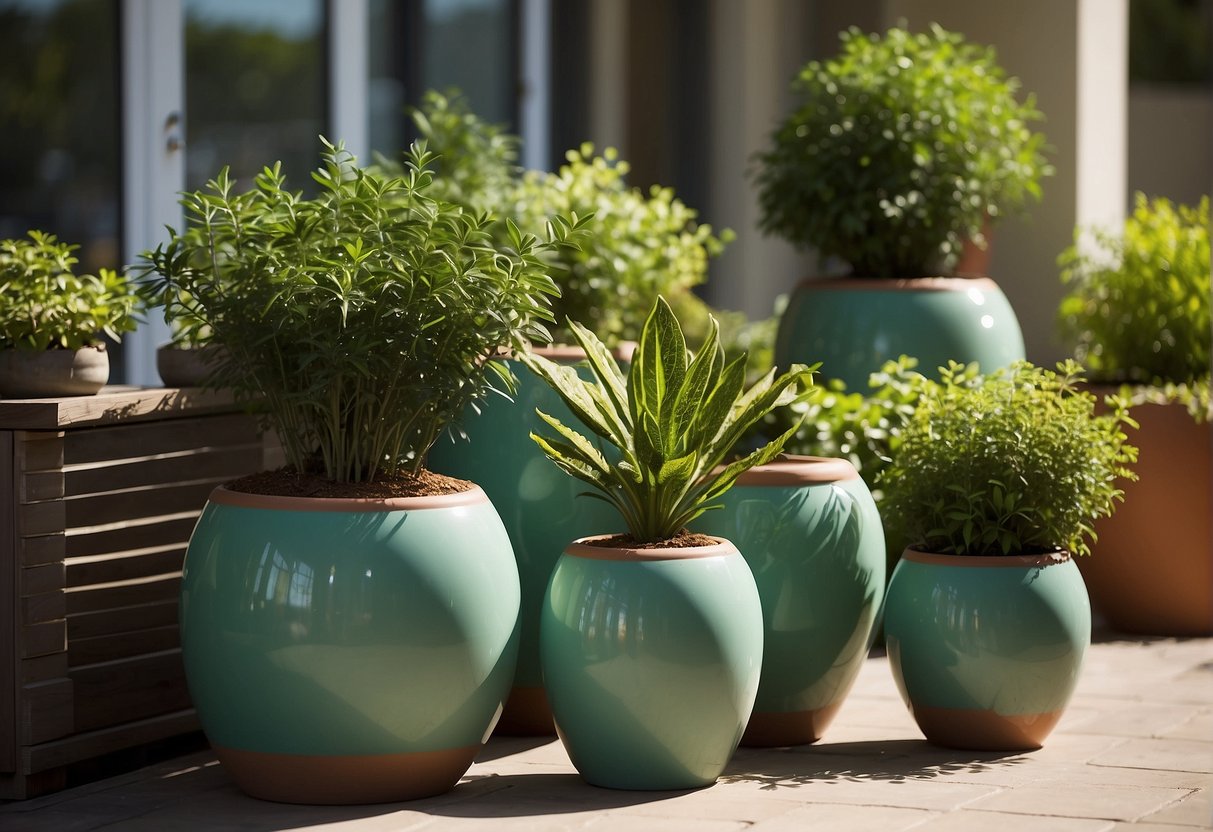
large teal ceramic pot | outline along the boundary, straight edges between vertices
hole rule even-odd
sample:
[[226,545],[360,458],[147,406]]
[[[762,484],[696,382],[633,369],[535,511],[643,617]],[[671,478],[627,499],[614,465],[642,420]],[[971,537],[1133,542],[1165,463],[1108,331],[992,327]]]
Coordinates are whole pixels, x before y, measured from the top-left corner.
[[187,680],[202,726],[218,757],[240,788],[257,798],[300,803],[363,803],[413,799],[446,791],[458,781],[489,734],[509,689],[516,653],[519,588],[508,538],[491,504],[480,488],[444,496],[380,500],[350,500],[267,497],[219,489],[212,494],[189,543],[182,586],[181,635]]
[[867,391],[869,375],[904,354],[919,359],[919,369],[929,375],[952,359],[965,363],[977,361],[985,372],[1025,358],[1023,336],[1015,314],[1001,289],[989,278],[937,277],[899,280],[883,278],[837,278],[803,282],[791,296],[779,324],[775,348],[776,365],[821,362],[820,375],[826,379],[841,379],[851,391]]
[[[511,359],[510,366],[520,383],[512,401],[496,396],[481,404],[478,412],[469,412],[462,421],[468,441],[440,441],[431,451],[427,465],[434,470],[480,484],[497,509],[513,544],[521,585],[520,640],[514,684],[496,732],[504,735],[552,735],[555,731],[542,680],[539,653],[539,622],[544,593],[558,557],[569,540],[609,531],[618,524],[618,513],[602,501],[579,497],[586,485],[566,475],[545,457],[529,435],[551,430],[536,414],[537,408],[574,427],[579,423],[555,392],[522,364]],[[535,351],[551,360],[572,364],[586,357],[578,348],[543,348]]]
[[707,512],[696,522],[696,530],[733,540],[751,567],[762,603],[764,622],[764,660],[756,702],[741,744],[757,746],[783,746],[817,742],[836,714],[866,658],[886,584],[886,557],[883,528],[872,496],[853,466],[846,460],[790,456],[745,472],[720,501],[724,509]]
[[553,573],[542,612],[541,641],[544,678],[559,733],[572,762],[587,782],[604,787],[626,789],[682,789],[710,785],[721,774],[739,741],[752,708],[760,674],[763,635],[761,604],[749,567],[733,545],[723,539],[708,547],[669,549],[605,548],[583,540],[567,546]]
[[1066,552],[1026,556],[980,557],[931,554],[908,548],[895,570],[888,591],[885,612],[886,645],[895,682],[927,740],[948,747],[987,750],[1027,750],[1039,748],[1058,721],[1075,687],[1086,648],[1090,644],[1091,616],[1086,587],[1072,558]]

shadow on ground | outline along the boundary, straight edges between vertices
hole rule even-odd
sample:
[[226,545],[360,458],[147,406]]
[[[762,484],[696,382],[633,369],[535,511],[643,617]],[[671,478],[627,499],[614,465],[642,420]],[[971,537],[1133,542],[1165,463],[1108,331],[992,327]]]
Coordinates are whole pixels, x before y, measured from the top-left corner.
[[945,749],[920,740],[889,740],[856,742],[778,749],[740,749],[720,780],[724,783],[752,782],[761,784],[764,791],[831,782],[892,782],[935,779],[961,775],[970,775],[1002,767],[1020,765],[1029,759],[1021,752],[986,752]]

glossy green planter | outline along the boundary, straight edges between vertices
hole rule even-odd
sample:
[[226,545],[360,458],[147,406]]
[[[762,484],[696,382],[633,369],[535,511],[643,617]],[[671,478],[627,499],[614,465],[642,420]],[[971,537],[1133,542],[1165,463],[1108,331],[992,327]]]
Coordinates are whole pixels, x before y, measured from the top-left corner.
[[[499,734],[552,735],[555,731],[542,680],[539,653],[539,622],[544,593],[559,555],[569,540],[609,531],[618,524],[618,513],[601,501],[578,497],[587,487],[564,473],[548,460],[529,436],[531,432],[547,433],[550,429],[536,415],[537,408],[572,426],[580,424],[551,388],[517,361],[509,362],[520,384],[512,401],[496,396],[481,404],[479,413],[469,412],[463,422],[468,441],[439,441],[431,451],[427,464],[433,470],[479,483],[496,507],[513,544],[521,585],[520,641],[514,685],[496,730]],[[547,348],[535,351],[548,358],[570,364],[585,357],[581,349]]]
[[761,605],[751,572],[732,543],[685,549],[610,549],[578,541],[568,546],[553,573],[542,612],[541,647],[544,678],[559,733],[571,759],[585,780],[593,785],[624,789],[682,789],[710,785],[722,773],[740,738],[752,708],[760,674],[763,635]]
[[897,686],[928,741],[949,747],[986,750],[1026,750],[1039,748],[1058,721],[1075,686],[1091,633],[1091,613],[1085,585],[1072,558],[1065,552],[1034,556],[978,557],[930,554],[908,548],[894,572],[888,591],[885,612],[886,647]]
[[706,512],[696,522],[696,530],[734,540],[752,569],[762,603],[765,630],[763,668],[755,706],[741,744],[756,746],[783,746],[816,742],[835,716],[866,658],[886,584],[886,557],[883,528],[872,496],[853,466],[847,460],[791,457],[747,471],[721,500],[724,510]]
[[252,795],[276,801],[308,803],[366,803],[418,798],[446,791],[458,781],[485,740],[509,690],[516,654],[519,589],[508,539],[491,504],[480,489],[445,496],[382,500],[349,500],[265,497],[217,489],[213,492],[190,541],[182,584],[181,638],[188,685],[204,729],[219,758],[240,788]]
[[965,363],[977,361],[985,372],[1025,358],[1023,336],[1016,317],[1004,293],[988,278],[954,278],[899,279],[841,278],[802,282],[792,294],[780,321],[775,346],[776,365],[821,362],[820,376],[825,379],[841,379],[850,391],[867,391],[870,374],[903,354],[917,357],[920,370],[929,375],[952,359]]

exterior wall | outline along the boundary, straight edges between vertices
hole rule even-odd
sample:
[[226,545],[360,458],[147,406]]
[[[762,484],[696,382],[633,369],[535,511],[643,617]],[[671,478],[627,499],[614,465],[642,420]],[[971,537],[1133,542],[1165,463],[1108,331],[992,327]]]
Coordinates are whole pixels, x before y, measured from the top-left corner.
[[1213,87],[1193,88],[1133,85],[1129,89],[1128,112],[1128,193],[1140,191],[1150,196],[1164,196],[1184,204],[1194,204],[1204,195],[1213,193]]

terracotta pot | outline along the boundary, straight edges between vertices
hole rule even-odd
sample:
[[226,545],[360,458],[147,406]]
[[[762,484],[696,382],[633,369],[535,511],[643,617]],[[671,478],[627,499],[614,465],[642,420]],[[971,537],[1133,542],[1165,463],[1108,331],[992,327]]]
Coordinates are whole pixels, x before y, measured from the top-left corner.
[[0,395],[9,398],[39,398],[65,396],[95,395],[107,383],[109,374],[109,360],[105,344],[74,350],[51,349],[42,351],[0,350]]
[[1094,524],[1098,539],[1092,547],[1093,554],[1078,561],[1095,609],[1115,628],[1131,632],[1176,636],[1213,635],[1213,425],[1196,422],[1181,404],[1145,404],[1134,407],[1131,412],[1141,429],[1127,431],[1130,443],[1139,447],[1139,458],[1135,468],[1139,481],[1118,483],[1126,495],[1112,516]]

